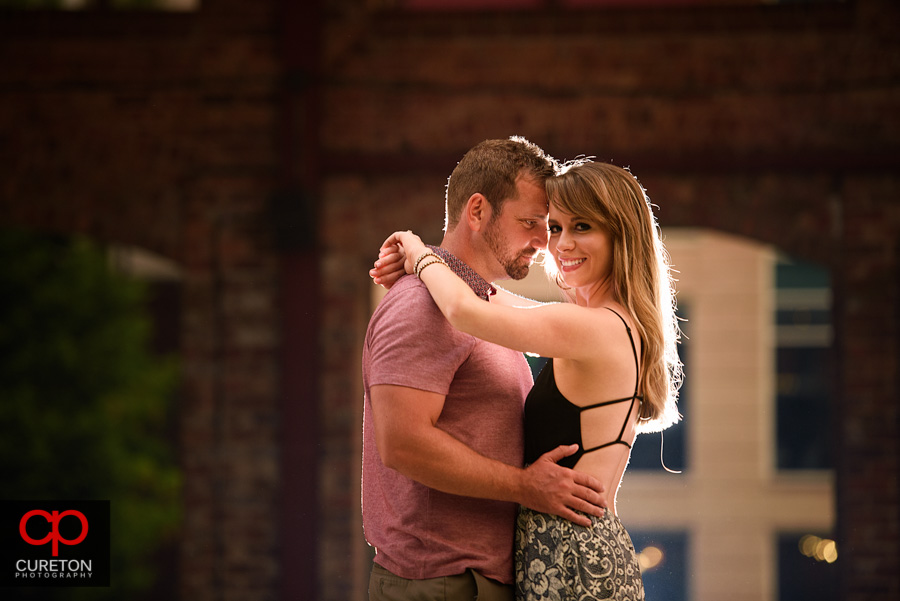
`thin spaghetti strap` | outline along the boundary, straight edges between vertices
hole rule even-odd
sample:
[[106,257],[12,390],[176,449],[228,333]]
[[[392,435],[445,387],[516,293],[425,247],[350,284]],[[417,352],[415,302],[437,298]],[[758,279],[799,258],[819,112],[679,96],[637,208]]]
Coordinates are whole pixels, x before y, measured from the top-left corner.
[[639,389],[640,377],[640,367],[635,344],[631,329],[625,319],[615,310],[609,307],[604,307],[616,315],[621,320],[627,331],[631,345],[635,361],[636,373],[636,380],[633,398],[637,398]]
[[[637,395],[639,388],[640,375],[638,358],[631,330],[624,318],[616,311],[609,307],[604,307],[615,314],[624,324],[629,336],[635,360],[636,368],[636,384],[634,396],[632,398],[632,404],[626,417],[626,422],[631,413],[635,399],[642,398]],[[683,472],[680,470],[672,470],[665,465],[663,452],[664,450],[664,441],[663,432],[660,431],[661,438],[660,451],[660,461],[663,468],[669,473],[678,474]],[[625,444],[622,438],[625,428],[624,422],[618,441],[622,441]]]
[[640,367],[635,344],[631,329],[623,317],[617,312],[609,307],[605,307],[615,314],[622,322],[628,334],[634,357],[636,371],[635,388],[631,399],[631,403],[629,410],[623,423],[617,440],[622,442],[627,425],[635,404],[635,400],[639,398],[638,394],[640,383]]

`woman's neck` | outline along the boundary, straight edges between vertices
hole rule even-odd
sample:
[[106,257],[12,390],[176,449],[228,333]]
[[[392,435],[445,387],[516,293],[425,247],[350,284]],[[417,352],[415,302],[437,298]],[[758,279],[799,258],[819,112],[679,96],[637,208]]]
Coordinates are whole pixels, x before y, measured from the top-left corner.
[[590,285],[573,289],[575,304],[580,306],[596,308],[603,307],[614,301],[612,280],[604,280]]

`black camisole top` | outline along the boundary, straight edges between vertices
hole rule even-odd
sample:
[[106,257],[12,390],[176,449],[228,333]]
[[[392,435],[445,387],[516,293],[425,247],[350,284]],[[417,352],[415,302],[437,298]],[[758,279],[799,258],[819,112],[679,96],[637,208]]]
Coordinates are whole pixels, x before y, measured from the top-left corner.
[[[642,397],[638,395],[639,381],[639,362],[631,329],[619,313],[606,307],[621,319],[628,333],[635,360],[636,370],[635,390],[632,396],[598,403],[582,407],[572,403],[561,394],[556,384],[553,367],[553,358],[548,361],[538,376],[526,400],[524,411],[525,465],[535,462],[543,454],[561,445],[579,443],[579,450],[574,454],[557,462],[566,467],[573,468],[584,454],[603,448],[618,444],[626,445],[630,450],[631,445],[622,438],[636,404],[642,403]],[[581,412],[591,409],[626,402],[632,403],[616,439],[589,449],[584,449],[581,433]]]

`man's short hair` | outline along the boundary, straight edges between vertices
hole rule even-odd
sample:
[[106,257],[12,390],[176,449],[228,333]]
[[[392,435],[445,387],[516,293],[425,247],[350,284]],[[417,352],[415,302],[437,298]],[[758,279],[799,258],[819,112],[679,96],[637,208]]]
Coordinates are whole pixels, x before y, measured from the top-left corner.
[[519,177],[526,177],[542,187],[547,179],[556,173],[556,162],[539,147],[522,137],[515,136],[508,139],[488,139],[475,146],[464,155],[448,179],[445,200],[445,231],[452,230],[459,222],[463,208],[472,194],[481,193],[488,201],[495,216],[500,213],[505,200],[517,198],[516,183]]

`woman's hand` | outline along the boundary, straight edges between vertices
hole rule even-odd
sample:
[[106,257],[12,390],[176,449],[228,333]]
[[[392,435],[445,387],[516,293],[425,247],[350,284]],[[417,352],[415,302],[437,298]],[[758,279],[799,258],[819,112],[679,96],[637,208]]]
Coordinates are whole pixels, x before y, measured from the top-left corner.
[[404,267],[405,259],[405,253],[403,248],[396,244],[391,246],[381,248],[379,254],[379,258],[375,261],[374,266],[368,273],[373,279],[374,283],[382,286],[388,290],[401,277],[407,273]]
[[413,273],[415,261],[427,248],[419,237],[409,231],[396,232],[386,239],[380,250],[378,259],[369,273],[375,283],[383,286],[388,289],[401,277],[408,273]]

